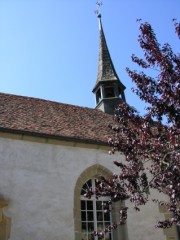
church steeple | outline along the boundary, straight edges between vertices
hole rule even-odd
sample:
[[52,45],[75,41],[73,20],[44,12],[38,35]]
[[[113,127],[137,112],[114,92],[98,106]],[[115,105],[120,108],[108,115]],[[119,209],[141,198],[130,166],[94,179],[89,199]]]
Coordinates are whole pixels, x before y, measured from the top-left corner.
[[124,93],[125,87],[121,82],[116,72],[109,52],[104,33],[102,25],[101,16],[101,15],[98,9],[97,13],[99,24],[100,37],[99,50],[98,70],[97,75],[96,83],[93,89],[93,93],[95,94],[96,98],[96,108],[110,114],[114,114],[114,110],[116,106],[121,100],[125,101],[125,97]]

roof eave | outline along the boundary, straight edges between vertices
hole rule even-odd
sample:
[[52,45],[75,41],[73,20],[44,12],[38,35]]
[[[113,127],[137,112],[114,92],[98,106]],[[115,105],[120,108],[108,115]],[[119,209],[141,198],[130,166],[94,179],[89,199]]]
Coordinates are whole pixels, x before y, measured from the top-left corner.
[[123,83],[118,80],[100,80],[102,81],[98,81],[94,87],[92,91],[94,93],[95,93],[99,86],[104,83],[110,83],[115,82],[113,83],[118,83],[119,86],[123,91],[127,88],[122,84]]
[[21,130],[13,129],[4,128],[0,127],[0,132],[15,134],[25,135],[28,136],[44,138],[49,138],[51,139],[65,141],[70,142],[74,142],[88,144],[94,144],[102,146],[108,146],[108,143],[106,141],[96,140],[80,138],[64,136],[42,133],[33,132]]

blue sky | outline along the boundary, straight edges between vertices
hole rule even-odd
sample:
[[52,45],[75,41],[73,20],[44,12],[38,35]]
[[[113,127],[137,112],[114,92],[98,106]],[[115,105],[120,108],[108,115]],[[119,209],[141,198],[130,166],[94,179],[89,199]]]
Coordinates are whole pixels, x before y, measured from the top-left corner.
[[[98,58],[99,32],[97,19],[94,13],[96,9],[96,0],[0,0],[0,92],[10,93],[20,95],[41,98],[49,100],[94,108],[95,106],[95,98],[92,92],[96,79]],[[140,18],[144,21],[148,21],[153,27],[160,43],[170,42],[175,52],[180,52],[179,45],[179,41],[174,32],[172,20],[174,17],[180,22],[180,0],[102,0],[103,4],[102,9],[102,20],[107,42],[115,68],[122,82],[127,88],[125,92],[127,102],[135,107],[141,112],[143,112],[144,104],[132,93],[131,88],[133,85],[125,70],[127,66],[133,69],[138,68],[131,61],[132,52],[141,57],[142,52],[137,41],[139,31],[136,19]]]

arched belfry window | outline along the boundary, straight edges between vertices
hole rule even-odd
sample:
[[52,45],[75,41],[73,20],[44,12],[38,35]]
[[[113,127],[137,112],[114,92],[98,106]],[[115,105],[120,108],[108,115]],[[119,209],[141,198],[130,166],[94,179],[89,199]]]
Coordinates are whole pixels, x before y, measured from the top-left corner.
[[[97,199],[96,196],[91,196],[90,200],[85,196],[88,191],[91,190],[94,192],[96,187],[97,181],[94,177],[93,179],[88,180],[83,186],[81,190],[81,224],[82,236],[82,240],[98,240],[98,237],[91,235],[94,230],[100,232],[98,231],[102,231],[111,224],[112,220],[111,215],[111,211],[108,211],[106,205],[107,200],[108,202],[108,197],[102,197]],[[103,240],[113,240],[112,232],[107,232],[104,236]]]
[[96,104],[97,104],[101,101],[102,97],[101,94],[101,89],[99,88],[96,93]]
[[104,88],[105,98],[111,98],[115,97],[114,88],[114,86],[110,85],[105,85]]

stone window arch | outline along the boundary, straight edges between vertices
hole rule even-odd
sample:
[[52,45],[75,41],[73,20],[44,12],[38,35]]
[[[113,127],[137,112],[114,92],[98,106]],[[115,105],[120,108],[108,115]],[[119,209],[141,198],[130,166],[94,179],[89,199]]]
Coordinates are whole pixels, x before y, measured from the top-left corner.
[[[105,177],[105,178],[112,174],[112,172],[106,168],[98,164],[96,164],[86,169],[79,177],[77,181],[75,186],[74,197],[74,224],[75,236],[75,240],[84,240],[83,236],[82,221],[83,220],[84,222],[83,224],[87,224],[85,219],[83,219],[82,218],[82,190],[86,183],[91,182],[99,176],[101,175]],[[126,240],[127,238],[127,230],[126,226],[119,226],[117,230],[113,231],[112,236],[108,235],[105,239],[120,240]],[[122,203],[118,202],[113,205],[112,215],[111,218],[112,222],[118,222],[118,220],[119,216],[118,211]],[[96,240],[96,238],[89,238],[86,235],[86,239]],[[87,202],[86,205],[87,207]]]
[[0,197],[0,240],[8,240],[10,237],[11,221],[11,219],[4,214],[3,209],[4,208],[8,206],[9,202],[9,201],[2,198],[2,200]]

